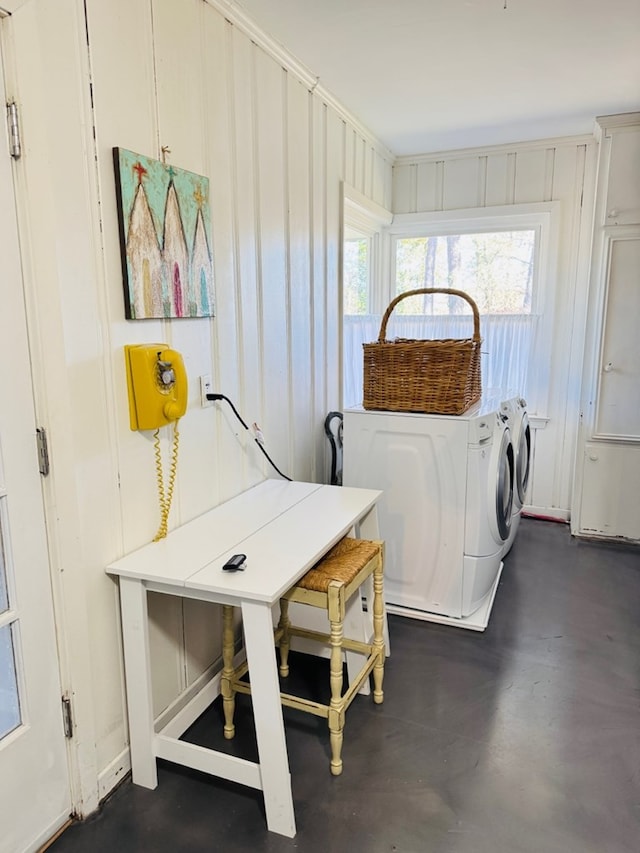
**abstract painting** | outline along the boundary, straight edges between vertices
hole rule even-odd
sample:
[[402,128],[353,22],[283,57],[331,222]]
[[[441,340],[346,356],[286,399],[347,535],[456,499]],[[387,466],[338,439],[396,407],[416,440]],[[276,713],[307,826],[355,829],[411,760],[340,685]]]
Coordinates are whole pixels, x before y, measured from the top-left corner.
[[205,317],[214,315],[214,289],[208,178],[121,148],[113,148],[114,159],[126,317],[132,319]]

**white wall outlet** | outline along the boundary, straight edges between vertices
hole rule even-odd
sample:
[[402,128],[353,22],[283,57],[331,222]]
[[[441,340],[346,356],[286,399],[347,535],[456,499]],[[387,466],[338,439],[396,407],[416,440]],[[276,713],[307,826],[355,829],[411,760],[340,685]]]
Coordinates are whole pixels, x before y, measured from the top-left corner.
[[206,407],[213,405],[213,401],[207,400],[206,395],[208,393],[212,393],[212,384],[210,375],[203,375],[199,377],[200,384],[201,406]]

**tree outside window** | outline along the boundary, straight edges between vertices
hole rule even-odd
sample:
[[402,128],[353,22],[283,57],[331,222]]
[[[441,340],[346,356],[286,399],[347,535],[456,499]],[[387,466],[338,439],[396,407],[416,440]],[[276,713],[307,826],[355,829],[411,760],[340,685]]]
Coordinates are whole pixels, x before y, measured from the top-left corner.
[[[451,288],[464,291],[474,299],[481,314],[501,315],[530,314],[532,306],[536,233],[534,229],[409,237],[399,237],[396,241],[396,294],[422,288]],[[467,303],[455,297],[437,294],[414,297],[402,301],[395,309],[401,314],[433,314],[442,315],[466,313],[470,310]]]

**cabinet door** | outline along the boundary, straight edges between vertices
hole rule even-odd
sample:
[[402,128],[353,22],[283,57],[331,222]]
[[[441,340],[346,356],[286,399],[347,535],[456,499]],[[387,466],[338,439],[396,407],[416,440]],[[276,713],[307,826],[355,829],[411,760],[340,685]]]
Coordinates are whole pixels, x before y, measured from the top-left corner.
[[582,491],[582,502],[580,524],[580,532],[585,534],[640,541],[640,494],[637,484],[640,479],[640,446],[616,445],[599,442],[590,442],[585,445]]
[[610,135],[609,170],[604,225],[640,224],[640,126],[636,126],[620,128],[614,131],[608,130],[606,136]]
[[608,257],[605,299],[605,307],[597,405],[596,433],[598,437],[626,440],[640,440],[640,278],[640,228],[616,230],[607,237]]

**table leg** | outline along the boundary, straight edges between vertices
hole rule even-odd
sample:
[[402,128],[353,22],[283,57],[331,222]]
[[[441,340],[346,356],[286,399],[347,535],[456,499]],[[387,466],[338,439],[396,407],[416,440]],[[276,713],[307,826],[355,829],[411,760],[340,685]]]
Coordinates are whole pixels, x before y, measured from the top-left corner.
[[293,838],[296,833],[288,758],[285,737],[274,643],[271,608],[263,602],[246,601],[242,603],[243,626],[251,685],[251,691],[263,792],[268,830]]
[[150,789],[157,788],[157,771],[154,747],[154,727],[149,646],[147,598],[146,588],[140,580],[121,576],[119,580],[125,673],[128,711],[130,746],[133,782]]

